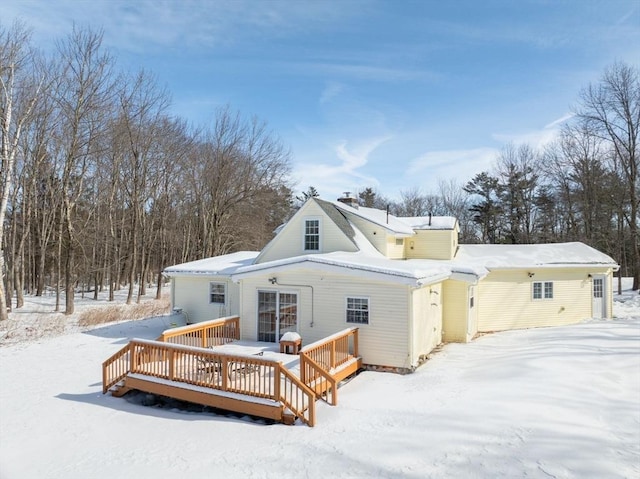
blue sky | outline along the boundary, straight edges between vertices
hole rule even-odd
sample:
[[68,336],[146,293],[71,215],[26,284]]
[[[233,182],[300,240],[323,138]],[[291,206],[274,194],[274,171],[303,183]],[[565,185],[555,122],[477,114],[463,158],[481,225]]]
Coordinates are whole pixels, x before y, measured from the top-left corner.
[[568,118],[580,90],[600,78],[605,68],[617,60],[640,66],[640,0],[512,0],[494,1],[328,0],[142,1],[2,0],[0,21],[5,28],[17,17],[33,29],[33,41],[44,49],[70,32],[74,23],[104,29],[104,43],[122,67],[134,71],[143,68],[154,72],[173,97],[172,112],[199,126],[211,123],[216,108],[224,105],[264,120],[293,152],[293,177],[299,191],[312,185],[327,199],[370,186],[389,198],[398,198],[401,191],[419,187],[424,193],[437,192],[438,181],[454,179],[462,184],[492,165],[504,144],[525,142],[538,147],[551,140],[562,121]]

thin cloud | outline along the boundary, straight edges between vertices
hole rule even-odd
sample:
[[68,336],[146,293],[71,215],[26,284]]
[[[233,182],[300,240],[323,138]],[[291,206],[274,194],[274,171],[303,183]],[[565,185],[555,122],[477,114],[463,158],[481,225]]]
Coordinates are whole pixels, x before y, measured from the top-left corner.
[[572,113],[567,113],[561,117],[551,122],[544,126],[545,129],[555,129],[556,127],[560,126],[568,120],[576,116]]
[[338,9],[328,2],[292,2],[276,0],[265,2],[238,0],[223,2],[197,1],[181,2],[149,0],[98,2],[81,2],[81,9],[77,0],[61,0],[54,2],[46,0],[36,0],[3,7],[3,19],[20,17],[27,22],[43,40],[62,37],[68,34],[73,24],[105,29],[105,42],[110,45],[131,52],[149,51],[150,46],[158,50],[169,47],[182,48],[209,48],[255,42],[256,37],[284,37],[306,31],[328,28],[357,13],[360,2],[349,2]]
[[[370,138],[363,140],[349,142],[344,140],[331,147],[338,163],[325,163],[313,161],[311,157],[307,156],[304,161],[297,164],[294,174],[298,184],[304,189],[309,186],[313,186],[323,195],[330,194],[334,196],[345,191],[354,191],[363,185],[378,186],[379,182],[375,177],[363,171],[369,162],[373,152],[392,138],[389,134],[378,137]],[[355,144],[350,148],[349,143]],[[315,153],[314,157],[319,155]]]
[[321,94],[319,101],[320,104],[324,104],[329,102],[342,93],[345,89],[344,85],[340,83],[336,82],[328,82]]
[[490,148],[478,148],[474,149],[450,150],[432,151],[428,152],[411,161],[407,170],[406,169],[405,177],[414,179],[421,176],[428,177],[432,179],[442,179],[457,178],[468,173],[473,174],[481,171],[489,166],[495,159],[498,153],[496,149]]
[[567,120],[571,119],[574,115],[569,112],[561,117],[547,124],[541,129],[509,134],[494,134],[492,138],[504,143],[512,143],[516,145],[522,144],[526,144],[539,149],[552,142],[558,137],[561,127]]
[[299,74],[335,76],[362,80],[373,81],[391,82],[420,80],[429,81],[436,80],[440,76],[427,71],[406,69],[389,66],[358,64],[343,64],[327,62],[293,62],[288,64],[289,68]]

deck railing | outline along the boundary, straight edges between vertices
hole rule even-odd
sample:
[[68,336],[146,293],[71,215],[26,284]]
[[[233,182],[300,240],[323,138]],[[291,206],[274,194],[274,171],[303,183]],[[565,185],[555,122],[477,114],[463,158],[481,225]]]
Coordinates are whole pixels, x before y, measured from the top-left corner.
[[166,330],[162,334],[157,341],[207,348],[224,344],[240,339],[240,325],[238,316],[231,316]]
[[130,371],[130,349],[128,345],[127,346],[118,351],[105,361],[104,360],[102,368],[103,374],[103,395],[112,387],[124,378]]
[[358,327],[348,328],[302,348],[300,352],[300,374],[302,382],[311,388],[319,396],[327,394],[327,402],[333,405],[337,405],[337,383],[357,370],[360,366],[358,351]]
[[130,373],[139,374],[222,391],[277,401],[310,426],[315,425],[315,394],[283,366],[281,362],[256,355],[232,355],[183,345],[143,340],[132,340],[128,345],[103,363],[103,393],[107,391]]

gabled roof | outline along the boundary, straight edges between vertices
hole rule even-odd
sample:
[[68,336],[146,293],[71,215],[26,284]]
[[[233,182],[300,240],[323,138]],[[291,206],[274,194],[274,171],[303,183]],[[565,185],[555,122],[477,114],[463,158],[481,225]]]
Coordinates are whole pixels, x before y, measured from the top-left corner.
[[609,256],[581,242],[564,243],[513,245],[496,244],[486,245],[460,245],[454,261],[457,263],[481,265],[490,270],[497,269],[553,268],[558,267],[577,267],[600,266],[618,268],[617,263]]
[[180,264],[166,268],[163,273],[168,276],[195,275],[212,275],[229,276],[239,268],[253,263],[259,252],[243,251],[235,253],[208,258]]
[[354,208],[338,201],[333,202],[328,202],[346,214],[347,218],[351,215],[358,217],[377,225],[394,234],[400,236],[411,236],[415,234],[414,230],[405,222],[383,210],[365,207]]
[[355,233],[354,229],[345,216],[330,202],[316,198],[312,198],[320,207],[327,215],[338,227],[343,233],[355,243]]

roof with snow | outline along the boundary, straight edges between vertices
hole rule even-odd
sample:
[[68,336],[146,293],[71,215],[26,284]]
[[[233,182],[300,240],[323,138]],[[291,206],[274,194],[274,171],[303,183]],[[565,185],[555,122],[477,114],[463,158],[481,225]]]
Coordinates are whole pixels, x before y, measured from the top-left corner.
[[169,267],[164,270],[164,274],[168,276],[191,275],[216,275],[229,276],[239,268],[253,263],[260,252],[244,251],[233,253],[199,260],[180,264]]
[[457,220],[455,217],[447,216],[422,216],[418,217],[398,217],[397,219],[409,225],[414,230],[453,230],[457,224]]
[[590,266],[603,266],[617,268],[617,263],[609,256],[583,243],[577,242],[566,243],[511,245],[498,244],[484,245],[460,245],[454,262],[469,265],[483,266],[490,270],[495,269],[513,269],[551,267]]
[[450,261],[419,259],[405,260],[389,259],[380,254],[374,255],[361,252],[356,253],[344,252],[335,252],[323,254],[313,254],[297,256],[239,268],[231,278],[235,281],[248,277],[267,273],[272,274],[277,272],[303,268],[307,269],[331,271],[370,279],[397,282],[409,285],[418,286],[439,282],[454,275],[461,279],[474,280],[485,275],[488,271],[480,265],[473,265],[455,264]]
[[363,207],[354,208],[338,201],[333,201],[331,202],[326,202],[333,205],[341,211],[349,215],[353,215],[361,218],[379,226],[397,235],[411,236],[415,234],[414,230],[405,222],[404,222],[383,210],[373,208]]
[[356,234],[352,225],[343,214],[339,210],[334,207],[333,203],[317,198],[312,198],[320,207],[338,227],[348,238],[355,242],[354,238]]

